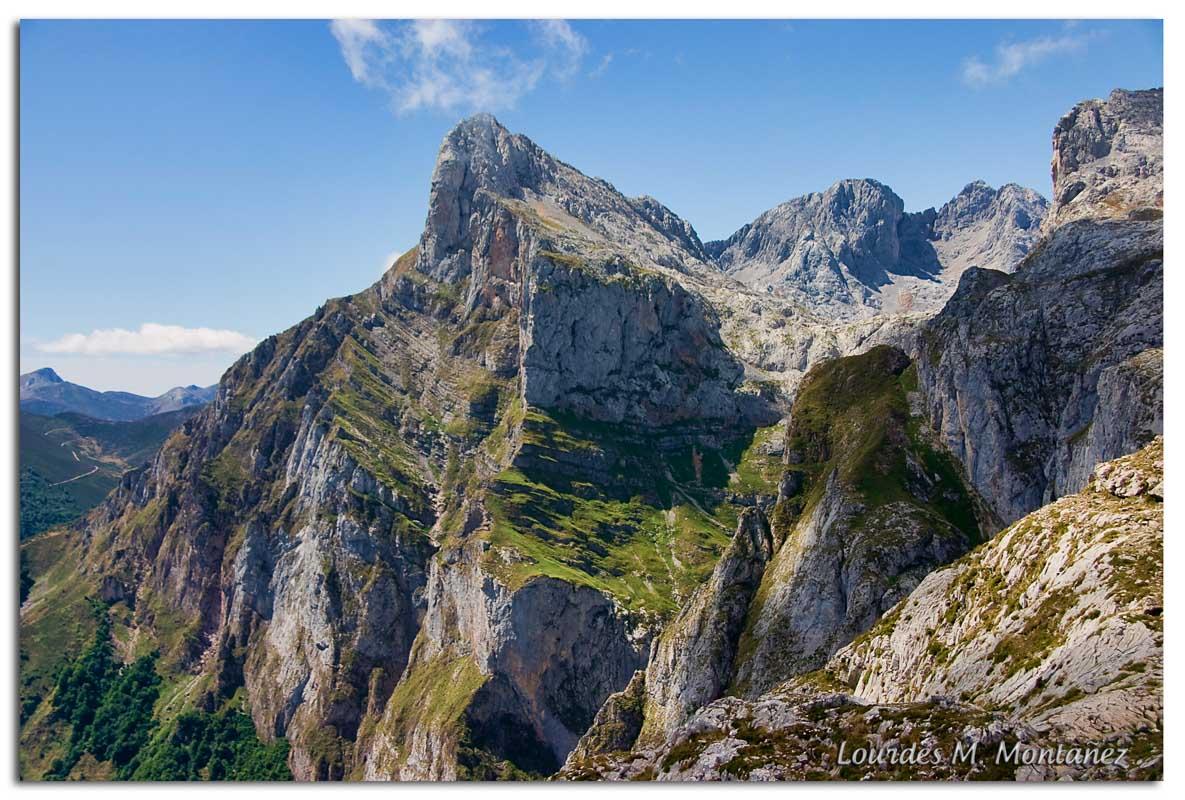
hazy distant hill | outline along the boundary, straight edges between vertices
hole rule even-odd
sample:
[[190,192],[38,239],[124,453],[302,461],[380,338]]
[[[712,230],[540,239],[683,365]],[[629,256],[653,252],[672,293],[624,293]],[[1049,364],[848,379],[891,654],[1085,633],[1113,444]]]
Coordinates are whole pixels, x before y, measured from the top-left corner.
[[213,399],[216,387],[199,387],[194,385],[174,388],[157,397],[147,397],[126,392],[111,391],[101,392],[63,380],[52,368],[44,368],[20,376],[20,410],[47,416],[53,416],[67,412],[76,412],[96,419],[128,421],[185,408],[203,405]]

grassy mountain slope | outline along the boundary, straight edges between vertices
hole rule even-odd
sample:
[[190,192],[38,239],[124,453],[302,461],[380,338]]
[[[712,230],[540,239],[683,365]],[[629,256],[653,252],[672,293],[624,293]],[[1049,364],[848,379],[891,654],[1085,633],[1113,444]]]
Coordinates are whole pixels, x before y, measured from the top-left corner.
[[187,408],[126,422],[100,420],[70,412],[53,417],[24,412],[19,415],[21,515],[21,538],[25,538],[55,525],[71,521],[99,503],[116,484],[124,472],[149,460],[173,429],[195,414],[198,408]]

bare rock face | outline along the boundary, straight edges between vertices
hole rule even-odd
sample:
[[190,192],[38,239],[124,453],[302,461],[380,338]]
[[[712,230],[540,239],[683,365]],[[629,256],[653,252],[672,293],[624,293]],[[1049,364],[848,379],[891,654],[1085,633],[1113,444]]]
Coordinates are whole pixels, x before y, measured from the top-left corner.
[[634,674],[626,688],[610,696],[598,712],[591,726],[567,758],[560,773],[583,769],[581,765],[591,760],[598,761],[605,756],[629,751],[638,739],[644,722],[644,706],[646,699],[646,670],[639,670]]
[[1001,708],[1041,730],[1053,731],[1078,742],[1153,734],[1162,727],[1163,491],[1163,442],[1159,438],[1138,453],[1099,465],[1084,491],[1062,499],[1027,516],[951,567],[933,573],[871,632],[835,655],[826,671],[869,702],[914,702],[936,695],[963,697],[979,705]]
[[766,520],[760,510],[751,507],[743,512],[731,544],[721,557],[708,582],[696,592],[656,642],[647,669],[645,680],[644,724],[638,740],[641,745],[659,744],[696,710],[719,697],[729,683],[735,651],[749,605],[759,585],[773,546]]
[[963,554],[980,538],[975,500],[958,479],[956,465],[910,421],[910,362],[901,352],[885,346],[822,365],[808,375],[792,409],[785,450],[788,465],[774,517],[776,548],[750,612],[736,657],[733,691],[753,698],[784,680],[820,667],[839,648],[873,624],[879,616],[914,588],[930,570]]
[[665,234],[686,250],[704,262],[709,260],[697,233],[690,223],[680,218],[670,209],[651,196],[640,196],[629,200],[630,204],[641,214],[659,231]]
[[980,180],[969,184],[954,198],[938,210],[932,223],[930,237],[943,269],[943,282],[955,285],[961,273],[971,266],[1011,273],[1039,241],[1041,225],[1048,210],[1048,202],[1035,191],[1011,183],[994,189]]
[[[628,619],[605,594],[550,578],[538,578],[515,590],[508,589],[486,571],[480,560],[486,545],[477,539],[435,562],[429,584],[426,616],[402,685],[426,689],[425,696],[396,696],[377,722],[360,758],[367,779],[454,780],[460,775],[482,779],[498,762],[524,773],[549,774],[559,768],[610,694],[626,684],[644,661],[644,640],[635,639]],[[466,758],[466,748],[481,759]]]
[[1079,104],[1058,122],[1053,135],[1052,175],[1054,187],[1054,206],[1046,224],[1050,230],[1073,220],[1158,215],[1163,207],[1163,89],[1132,91],[1117,89],[1105,100],[1090,100]]
[[759,399],[735,393],[745,376],[742,364],[725,349],[712,308],[671,278],[654,273],[639,273],[623,266],[617,274],[612,263],[599,275],[595,264],[582,261],[575,267],[560,256],[539,258],[532,266],[522,360],[526,402],[542,407],[562,409],[590,419],[658,426],[683,422],[735,424],[737,420],[753,419],[769,425],[778,415],[763,410]]
[[1060,451],[1057,473],[1064,476],[1066,486],[1085,486],[1096,465],[1119,453],[1133,452],[1163,432],[1163,350],[1151,347],[1117,364],[1107,367],[1100,372],[1097,387],[1098,400],[1093,419],[1072,445]]
[[766,212],[726,240],[706,244],[706,250],[726,273],[752,288],[771,292],[848,319],[865,317],[878,312],[934,312],[948,299],[963,271],[972,265],[1011,271],[1035,243],[1048,203],[1035,192],[1012,184],[994,190],[982,182],[971,183],[940,209],[905,214],[903,201],[886,186],[871,180],[844,180],[823,192],[792,200]]
[[969,479],[1004,521],[1013,521],[1051,500],[1082,488],[1094,464],[1140,448],[1162,429],[1160,349],[1163,341],[1162,91],[1115,91],[1108,100],[1081,103],[1057,124],[1054,134],[1054,203],[1045,225],[1046,236],[1012,276],[981,270],[968,270],[944,310],[924,326],[920,336],[919,379],[931,422],[964,466]]
[[[1079,220],[1056,229],[1013,276],[970,269],[946,308],[925,327],[918,363],[920,385],[931,423],[965,467],[969,479],[1004,521],[1014,520],[1054,498],[1080,489],[1090,468],[1100,459],[1113,458],[1147,442],[1158,430],[1161,400],[1156,370],[1136,370],[1118,365],[1162,345],[1163,264],[1160,222]],[[1121,409],[1114,404],[1120,394],[1135,404]],[[1131,379],[1138,371],[1140,390],[1129,390]],[[1131,416],[1143,421],[1130,426],[1119,420]]]
[[[799,197],[766,212],[723,242],[708,245],[720,268],[743,283],[761,289],[773,288],[806,303],[849,309],[862,308],[871,302],[875,289],[887,281],[887,269],[899,270],[902,249],[897,230],[903,214],[903,202],[887,187],[873,180],[847,180],[838,182],[824,192]],[[916,265],[920,269],[935,268],[935,262]]]
[[522,202],[535,212],[594,241],[627,249],[638,260],[685,272],[696,268],[700,255],[693,229],[651,198],[628,199],[603,180],[590,178],[551,156],[524,136],[510,133],[489,114],[478,114],[460,123],[444,138],[432,180],[427,224],[419,246],[419,268],[436,279],[454,284],[472,271],[472,247],[492,230],[491,222],[501,198]]

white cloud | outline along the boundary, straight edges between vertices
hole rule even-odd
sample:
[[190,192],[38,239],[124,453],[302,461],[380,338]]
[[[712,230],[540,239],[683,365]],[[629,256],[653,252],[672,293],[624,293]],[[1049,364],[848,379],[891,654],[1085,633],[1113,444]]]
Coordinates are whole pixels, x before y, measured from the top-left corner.
[[577,72],[588,50],[587,40],[575,31],[566,20],[555,19],[534,21],[532,25],[536,30],[538,36],[553,62],[552,68],[560,79],[568,79]]
[[381,63],[384,55],[385,35],[372,20],[345,19],[331,21],[331,32],[337,40],[343,56],[354,79],[365,85],[373,86],[379,76],[372,73],[372,64]]
[[221,352],[244,353],[257,343],[254,339],[236,331],[205,328],[188,328],[180,326],[145,323],[136,331],[119,328],[97,329],[87,334],[68,334],[56,340],[35,345],[36,350],[44,353],[98,356],[125,355],[158,355],[195,354]]
[[382,24],[368,20],[335,20],[329,25],[353,78],[363,85],[387,92],[397,112],[405,113],[421,109],[499,110],[513,106],[547,76],[564,81],[576,74],[588,50],[588,42],[564,20],[548,20],[527,22],[529,35],[518,50],[488,41],[489,25],[463,20],[416,20]]
[[962,79],[966,84],[977,87],[1004,82],[1018,74],[1023,70],[1053,56],[1079,51],[1085,48],[1093,36],[1089,33],[1074,34],[1069,32],[1071,28],[1067,27],[1066,32],[1059,36],[1048,36],[1022,41],[1003,42],[996,46],[994,59],[987,62],[975,55],[965,60],[962,67]]
[[610,52],[604,55],[596,67],[589,72],[589,77],[593,78],[597,78],[603,75],[607,70],[611,64],[614,58],[614,53]]

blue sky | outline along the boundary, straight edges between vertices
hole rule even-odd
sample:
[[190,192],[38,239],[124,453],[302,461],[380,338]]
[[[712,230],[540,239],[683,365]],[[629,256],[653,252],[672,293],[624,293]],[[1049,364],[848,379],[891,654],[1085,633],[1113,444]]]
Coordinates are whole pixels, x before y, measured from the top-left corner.
[[93,386],[155,394],[177,384],[212,383],[249,343],[301,320],[326,298],[358,291],[376,280],[391,256],[415,244],[424,223],[429,179],[440,140],[456,120],[476,110],[493,110],[502,122],[588,174],[607,179],[627,194],[652,194],[692,223],[704,239],[721,238],[779,202],[849,177],[874,177],[890,185],[912,210],[942,204],[972,179],[1025,184],[1049,195],[1050,134],[1057,119],[1078,100],[1163,84],[1163,34],[1160,22],[1109,21],[910,21],[337,23],[322,22],[23,22],[20,29],[20,142],[21,370],[53,365],[65,378]]

